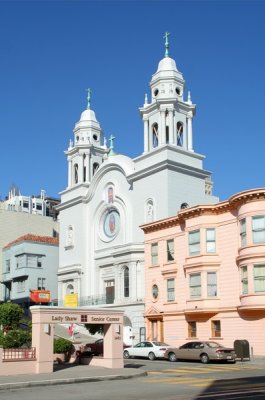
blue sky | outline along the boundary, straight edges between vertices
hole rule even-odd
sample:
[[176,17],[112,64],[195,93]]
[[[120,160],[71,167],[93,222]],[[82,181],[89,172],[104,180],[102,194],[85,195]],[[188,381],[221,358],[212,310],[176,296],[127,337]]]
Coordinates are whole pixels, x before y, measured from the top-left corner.
[[0,90],[1,168],[0,195],[2,199],[7,195],[10,185],[15,183],[24,195],[39,194],[41,189],[45,189],[47,195],[58,197],[58,193],[67,187],[67,165],[64,153],[73,135],[72,131],[86,105],[86,88],[92,88],[92,106],[106,136],[115,135],[115,151],[133,157],[143,153],[143,126],[138,109],[143,105],[145,92],[150,94],[149,85],[151,78],[164,54],[164,31],[170,31],[170,57],[174,58],[186,81],[186,93],[190,89],[193,102],[197,104],[197,112],[194,122],[194,150],[206,156],[204,167],[213,172],[214,192],[222,200],[242,190],[265,186],[264,178],[265,120],[264,102],[265,84],[265,1],[169,1],[165,0],[113,1],[2,1],[0,3]]

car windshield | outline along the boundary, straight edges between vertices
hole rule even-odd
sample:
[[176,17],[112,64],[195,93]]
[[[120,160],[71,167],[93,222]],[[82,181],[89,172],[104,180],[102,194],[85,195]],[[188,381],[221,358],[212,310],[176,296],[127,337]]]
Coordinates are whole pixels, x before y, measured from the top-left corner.
[[208,342],[206,343],[208,347],[212,348],[223,347],[223,346],[216,342]]
[[156,346],[169,346],[169,345],[163,342],[154,342],[152,343]]

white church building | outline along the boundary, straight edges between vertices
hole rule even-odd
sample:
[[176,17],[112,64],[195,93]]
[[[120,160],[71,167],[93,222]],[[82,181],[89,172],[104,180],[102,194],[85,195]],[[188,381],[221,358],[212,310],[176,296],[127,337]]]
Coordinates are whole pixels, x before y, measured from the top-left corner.
[[125,341],[129,341],[129,335],[136,342],[143,339],[145,326],[143,317],[145,296],[144,287],[144,254],[143,231],[139,228],[141,224],[175,215],[180,209],[199,204],[216,203],[219,199],[212,195],[211,173],[203,168],[204,156],[195,152],[193,145],[192,121],[197,107],[192,103],[190,94],[184,96],[184,79],[175,62],[169,55],[168,33],[165,38],[165,53],[150,81],[151,96],[145,95],[144,105],[140,109],[140,114],[143,121],[143,153],[133,159],[115,152],[112,136],[108,148],[95,114],[90,105],[90,93],[88,97],[88,104],[74,128],[74,138],[65,152],[68,163],[68,186],[61,193],[61,203],[58,207],[60,214],[60,231],[58,289],[59,305],[63,304],[66,294],[77,294],[79,306],[100,307],[124,310]]

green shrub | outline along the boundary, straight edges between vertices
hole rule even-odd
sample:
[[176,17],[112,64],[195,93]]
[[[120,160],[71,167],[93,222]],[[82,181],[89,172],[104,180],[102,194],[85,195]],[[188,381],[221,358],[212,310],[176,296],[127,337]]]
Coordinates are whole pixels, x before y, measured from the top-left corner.
[[72,348],[72,342],[66,339],[62,338],[57,338],[59,339],[54,339],[54,343],[53,350],[54,353],[68,353]]
[[2,342],[3,349],[4,348],[18,348],[23,346],[24,347],[31,347],[31,332],[22,330],[20,329],[9,330],[5,335],[0,335],[0,342]]

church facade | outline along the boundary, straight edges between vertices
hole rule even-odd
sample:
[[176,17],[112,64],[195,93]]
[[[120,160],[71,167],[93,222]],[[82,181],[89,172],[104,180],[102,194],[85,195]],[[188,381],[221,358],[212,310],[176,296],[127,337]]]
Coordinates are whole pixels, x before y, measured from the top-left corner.
[[74,127],[74,138],[65,152],[68,163],[68,186],[61,192],[60,217],[60,231],[58,289],[59,304],[63,304],[66,295],[77,294],[78,306],[100,307],[124,310],[125,340],[129,343],[144,339],[145,333],[144,311],[145,297],[144,266],[144,235],[139,225],[175,215],[182,209],[199,204],[214,204],[219,199],[212,195],[211,173],[203,168],[204,156],[195,152],[193,145],[192,121],[196,111],[196,105],[192,103],[190,93],[186,97],[184,91],[185,82],[182,74],[177,68],[175,60],[168,56],[168,38],[166,34],[165,53],[151,79],[150,86],[151,92],[149,98],[146,94],[144,104],[139,110],[143,123],[143,153],[133,159],[125,155],[116,154],[114,150],[114,138],[110,137],[110,147],[103,136],[101,127],[91,106],[89,93],[87,109],[82,112],[80,119]]

